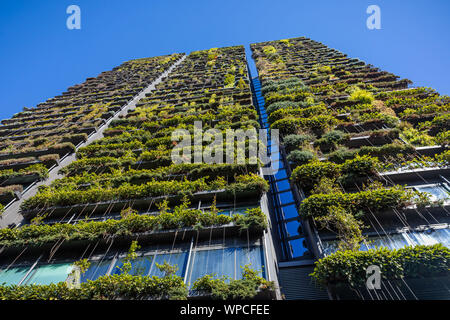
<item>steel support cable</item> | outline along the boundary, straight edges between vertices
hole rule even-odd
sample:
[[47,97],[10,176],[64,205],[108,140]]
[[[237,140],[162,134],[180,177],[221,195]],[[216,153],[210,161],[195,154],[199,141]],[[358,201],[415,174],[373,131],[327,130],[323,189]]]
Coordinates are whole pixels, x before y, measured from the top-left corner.
[[[413,173],[419,177],[424,183],[429,184],[429,181],[428,181],[418,172],[414,170],[413,169]],[[418,152],[416,148],[413,149],[415,150],[414,152],[418,157],[419,159],[423,159],[423,156]],[[450,215],[450,212],[444,207],[442,207],[443,210],[449,215]],[[428,208],[425,208],[432,217],[437,221],[431,212],[429,212]],[[395,142],[388,136],[387,138],[392,142]],[[407,145],[406,143],[405,145]]]
[[[393,240],[391,239],[389,235],[384,229],[380,223],[379,223],[377,218],[375,216],[370,209],[371,208],[368,208],[371,213],[380,226],[383,232],[388,238],[391,243],[394,244]],[[380,238],[381,238],[381,236],[374,224],[372,223],[370,218],[368,217],[369,222]],[[387,289],[389,294],[390,296],[389,290],[390,289]],[[389,284],[391,283],[389,282],[391,281],[387,280]],[[355,184],[358,189],[360,188]],[[379,298],[378,295],[376,295],[377,297],[378,298]],[[341,186],[343,189],[342,185]],[[372,297],[371,294],[370,296]],[[369,289],[368,291],[370,291]],[[374,293],[376,294],[376,292]],[[395,291],[394,292],[395,294]],[[370,292],[369,293],[370,295]]]

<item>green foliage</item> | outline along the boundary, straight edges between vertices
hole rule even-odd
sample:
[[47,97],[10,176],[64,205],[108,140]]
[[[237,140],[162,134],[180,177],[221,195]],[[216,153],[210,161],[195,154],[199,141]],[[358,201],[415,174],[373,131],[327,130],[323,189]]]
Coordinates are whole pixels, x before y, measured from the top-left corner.
[[370,155],[370,156],[379,158],[381,160],[389,160],[390,157],[396,157],[400,154],[406,154],[404,155],[412,154],[416,153],[414,146],[397,143],[393,143],[391,144],[387,144],[380,147],[366,146],[362,147],[358,150],[357,154],[361,156],[366,155]]
[[433,94],[437,92],[434,89],[425,87],[420,87],[411,89],[399,91],[384,92],[381,92],[376,95],[376,99],[379,99],[386,100],[390,98],[408,96],[412,96],[422,94]]
[[360,103],[365,103],[370,104],[375,100],[373,94],[370,92],[357,88],[358,89],[353,90],[350,95],[350,100],[353,101]]
[[233,74],[226,74],[225,78],[224,83],[225,88],[229,88],[234,87],[235,81],[235,75]]
[[164,166],[153,169],[142,169],[138,170],[132,169],[116,169],[113,167],[108,168],[109,170],[98,174],[85,172],[83,174],[63,178],[56,181],[51,184],[51,188],[66,188],[70,186],[77,189],[80,185],[99,186],[107,186],[116,188],[125,183],[136,184],[141,184],[153,180],[161,181],[168,180],[179,180],[183,177],[189,180],[194,180],[200,176],[208,176],[208,182],[220,176],[232,180],[234,176],[248,172],[257,172],[259,164],[225,164],[183,163],[174,165]]
[[317,135],[321,135],[336,125],[338,121],[335,117],[328,115],[318,115],[307,118],[284,118],[274,122],[271,126],[272,129],[278,129],[281,135],[297,134],[301,132],[307,131],[313,134]]
[[327,229],[337,234],[339,241],[338,250],[344,251],[347,250],[358,250],[360,247],[360,243],[366,239],[362,234],[363,223],[355,218],[355,216],[344,209],[336,206],[330,206],[327,215],[315,218],[321,228]]
[[375,146],[364,146],[359,149],[353,150],[349,150],[341,148],[329,154],[328,155],[328,160],[337,163],[342,163],[346,161],[354,158],[359,155],[360,156],[368,155],[369,156],[378,158],[381,161],[389,161],[392,159],[396,159],[402,156],[413,156],[416,152],[415,148],[411,145],[395,142],[390,144],[386,144],[379,147]]
[[299,166],[293,170],[291,177],[298,185],[307,191],[312,190],[319,181],[325,177],[334,180],[338,179],[341,184],[346,185],[357,182],[355,179],[362,178],[376,174],[376,170],[379,165],[378,159],[366,155],[361,157],[357,155],[354,159],[347,160],[342,164],[336,164],[332,162],[315,160],[303,165]]
[[315,102],[307,99],[307,101],[300,101],[296,102],[292,101],[281,101],[272,103],[268,106],[266,108],[266,113],[270,115],[279,110],[286,109],[300,109],[307,108],[311,107],[315,105]]
[[165,259],[163,264],[155,263],[157,268],[164,274],[164,277],[170,277],[175,275],[178,269],[178,267],[177,265],[173,266],[169,264]]
[[271,113],[268,118],[269,123],[273,123],[284,118],[291,117],[308,118],[317,115],[324,115],[328,113],[328,110],[325,105],[321,104],[320,105],[316,105],[304,108],[294,107],[288,107],[279,109]]
[[90,266],[90,261],[89,263],[88,259],[82,259],[77,261],[76,260],[73,265],[79,268],[81,274],[83,274],[87,271]]
[[131,271],[132,267],[132,266],[131,262],[137,258],[137,255],[136,250],[140,249],[140,246],[139,246],[137,241],[132,241],[128,252],[125,258],[124,257],[124,262],[121,268],[119,268],[122,274],[127,274]]
[[239,226],[241,231],[248,230],[253,231],[264,230],[268,227],[267,223],[267,219],[265,215],[260,208],[254,208],[250,209],[247,209],[244,215],[238,215],[234,216],[235,225]]
[[336,146],[344,141],[349,139],[349,135],[344,133],[344,132],[338,130],[334,130],[324,134],[320,139],[318,139],[314,142],[314,146],[316,146],[320,147],[321,151],[324,152],[328,152],[337,148],[338,147]]
[[283,62],[282,58],[278,53],[275,47],[274,47],[270,45],[268,46],[263,47],[263,51],[267,58],[269,60],[273,63],[279,64],[283,64]]
[[317,71],[319,71],[321,73],[325,73],[330,74],[332,72],[332,68],[330,66],[322,65],[324,66],[321,65],[317,67]]
[[341,180],[343,184],[351,183],[354,179],[364,177],[372,176],[376,174],[379,163],[378,158],[367,155],[360,156],[356,155],[355,159],[346,160],[341,166],[342,178]]
[[442,146],[450,146],[450,130],[446,130],[448,131],[443,131],[439,133],[438,134],[435,139],[436,142]]
[[383,113],[384,112],[369,112],[359,116],[358,121],[364,123],[377,123],[381,124],[390,128],[395,128],[399,123],[399,119],[395,116]]
[[288,153],[296,149],[300,149],[302,147],[307,143],[315,139],[314,138],[313,136],[308,134],[294,134],[290,135],[284,136],[283,143]]
[[232,217],[225,215],[220,215],[218,211],[213,212],[203,211],[195,209],[188,209],[185,203],[175,207],[173,211],[169,211],[167,204],[163,202],[160,206],[160,215],[139,215],[135,213],[131,213],[119,220],[93,221],[83,221],[76,224],[65,224],[63,223],[35,225],[25,225],[20,228],[0,230],[0,245],[7,247],[30,246],[38,246],[55,242],[63,238],[67,242],[78,240],[88,240],[93,241],[97,239],[101,239],[106,236],[124,236],[131,237],[135,234],[153,231],[192,227],[200,228],[205,227],[225,225],[233,222],[242,230],[250,229],[254,231],[261,231],[268,226],[266,220],[264,213],[258,208],[248,209],[244,215],[238,213]]
[[206,182],[206,177],[191,181],[186,180],[180,181],[157,181],[153,180],[144,184],[138,185],[133,185],[125,183],[116,188],[103,188],[95,186],[87,190],[79,190],[70,188],[66,189],[60,189],[44,188],[36,195],[24,201],[21,206],[21,210],[30,210],[55,206],[62,206],[87,203],[94,203],[104,201],[139,199],[148,197],[167,196],[169,195],[174,196],[192,195],[197,192],[204,191],[218,191],[223,190],[234,195],[238,192],[244,192],[261,193],[267,191],[268,187],[267,182],[262,178],[257,175],[251,174],[235,176],[235,183],[227,184],[222,177],[218,177],[210,182]]
[[145,300],[143,299],[164,300],[168,299],[177,300],[186,300],[188,291],[182,277],[174,276],[162,277],[134,276],[127,274],[103,276],[94,281],[88,281],[80,284],[79,288],[74,288],[63,282],[47,285],[22,285],[0,286],[0,300],[132,300]]
[[305,164],[301,165],[295,168],[292,173],[291,179],[296,182],[299,186],[307,191],[311,190],[321,179],[325,177],[331,179],[336,179],[340,173],[340,166],[330,162],[315,160]]
[[442,153],[435,156],[436,160],[444,166],[450,166],[450,150],[447,150]]
[[309,197],[302,202],[299,209],[299,213],[305,217],[312,216],[317,217],[327,215],[330,207],[334,206],[338,206],[354,215],[363,214],[370,210],[374,213],[380,212],[396,208],[398,209],[414,203],[417,196],[417,192],[397,185],[391,188],[380,188],[373,190],[368,190],[355,193],[316,194]]
[[337,150],[332,152],[328,154],[328,161],[335,162],[333,163],[341,164],[348,160],[352,159],[358,154],[358,150],[350,150],[345,147],[339,147]]
[[44,179],[48,178],[48,169],[42,164],[34,164],[25,168],[17,170],[18,171],[11,170],[13,169],[0,170],[0,179],[6,179],[4,180],[10,179],[14,177],[26,176],[27,175],[37,174],[40,179]]
[[328,194],[341,192],[342,190],[338,185],[337,187],[336,181],[335,179],[324,177],[322,177],[314,187],[311,191],[311,194]]
[[267,55],[269,55],[277,53],[277,51],[275,47],[270,45],[271,46],[266,46],[263,48],[263,52]]
[[274,80],[264,82],[262,87],[261,90],[262,94],[265,95],[270,92],[285,92],[306,91],[310,90],[303,82],[300,78],[288,78],[290,79]]
[[446,131],[450,128],[450,113],[446,113],[444,114],[435,116],[432,121],[421,122],[418,127],[419,129],[423,129],[430,130],[434,135]]
[[310,151],[306,150],[294,150],[287,156],[287,160],[295,165],[302,165],[307,163],[315,158],[315,154]]
[[241,91],[248,87],[243,79],[244,78],[240,78],[238,82],[238,86]]
[[278,92],[271,92],[266,95],[265,98],[266,105],[267,107],[274,103],[279,102],[291,101],[292,102],[305,102],[311,105],[314,103],[314,95],[308,91],[300,90],[301,91],[297,91],[285,93],[277,91]]
[[424,246],[408,247],[396,250],[390,250],[386,248],[373,249],[366,251],[339,251],[324,258],[316,262],[314,271],[311,275],[317,282],[323,285],[341,283],[346,283],[356,287],[364,285],[366,278],[366,271],[369,266],[375,265],[380,267],[382,279],[387,280],[393,280],[438,277],[445,277],[449,275],[450,265],[450,250],[441,244],[430,246]]
[[212,275],[206,275],[196,280],[193,285],[193,289],[200,293],[210,294],[214,300],[246,300],[254,298],[257,294],[259,290],[265,290],[270,291],[274,290],[274,286],[273,282],[270,282],[259,276],[260,272],[252,270],[248,264],[247,266],[241,267],[243,270],[242,275],[242,279],[236,280],[232,280],[225,277],[220,278],[216,278]]
[[435,139],[427,134],[425,131],[420,131],[416,129],[412,128],[408,128],[404,130],[403,130],[401,134],[402,138],[407,141],[411,144],[415,146],[431,146],[436,144]]

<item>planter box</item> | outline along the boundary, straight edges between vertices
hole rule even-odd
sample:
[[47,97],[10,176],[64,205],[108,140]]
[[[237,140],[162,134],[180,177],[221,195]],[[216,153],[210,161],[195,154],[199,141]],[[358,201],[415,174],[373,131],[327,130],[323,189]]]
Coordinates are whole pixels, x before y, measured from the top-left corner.
[[[107,210],[110,212],[119,212],[131,202],[133,203],[133,208],[138,209],[149,210],[151,206],[155,205],[167,199],[170,205],[179,204],[183,196],[181,195],[174,195],[172,196],[160,196],[137,199],[129,199],[100,202],[84,204],[79,204],[64,206],[55,206],[46,208],[45,211],[50,212],[49,219],[66,216],[67,212],[70,212],[70,214],[88,212],[93,216],[104,214]],[[215,196],[218,201],[234,200],[239,201],[239,200],[246,201],[260,197],[261,194],[249,191],[234,195],[229,193],[224,190],[218,190],[214,191],[204,191],[195,193],[190,197],[192,201],[211,201]],[[38,213],[42,212],[42,208],[29,210],[20,212],[24,217],[29,220],[35,217]]]
[[13,185],[23,185],[31,183],[40,180],[40,176],[36,173],[31,174],[12,177],[5,179],[1,179],[0,177],[0,183],[2,186]]
[[[158,245],[162,243],[172,244],[174,240],[180,242],[186,239],[197,238],[201,241],[210,239],[210,237],[217,238],[223,237],[225,232],[227,237],[241,237],[247,240],[247,233],[241,233],[238,227],[233,224],[221,226],[213,226],[200,229],[195,229],[191,227],[169,230],[161,230],[144,232],[127,235],[114,236],[113,238],[107,238],[99,236],[96,246],[97,252],[108,249],[111,245],[112,240],[114,249],[122,249],[126,251],[129,249],[130,241],[135,240],[139,240],[139,244],[142,246]],[[27,254],[40,254],[44,252],[51,251],[54,247],[57,241],[53,241],[42,245],[35,245],[31,243],[22,246],[10,247],[3,247],[0,252],[3,258],[9,256],[16,256],[27,247]],[[75,240],[69,242],[65,241],[58,247],[59,254],[66,254],[72,258],[76,252],[81,254],[92,242],[92,238],[86,240]],[[262,231],[250,230],[249,235],[252,239],[256,237],[261,237]]]
[[423,147],[417,147],[415,148],[418,153],[423,156],[427,156],[432,157],[436,154],[438,154],[443,152],[448,149],[447,148],[440,146],[427,146]]
[[380,176],[384,177],[388,177],[391,181],[397,184],[402,184],[410,182],[414,182],[418,180],[419,176],[426,180],[432,180],[437,179],[441,176],[450,176],[450,168],[441,168],[437,167],[435,168],[421,168],[408,170],[398,171],[400,170],[381,173]]

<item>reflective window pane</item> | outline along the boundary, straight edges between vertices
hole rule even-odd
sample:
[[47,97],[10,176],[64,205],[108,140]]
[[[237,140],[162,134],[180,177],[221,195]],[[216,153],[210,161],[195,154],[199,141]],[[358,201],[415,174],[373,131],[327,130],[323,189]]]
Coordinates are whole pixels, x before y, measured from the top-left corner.
[[[423,232],[413,232],[394,234],[378,237],[371,237],[361,245],[360,250],[366,251],[367,250],[379,247],[385,247],[391,249],[399,249],[407,246],[426,245],[432,245],[440,243],[447,247],[450,247],[450,229],[444,229],[430,230]],[[338,241],[324,241],[323,244],[325,254],[329,254],[334,253],[337,249]]]
[[285,169],[281,169],[283,170],[278,170],[278,171],[275,175],[275,179],[278,180],[284,179],[287,178],[287,174]]
[[216,277],[220,277],[225,276],[234,279],[235,275],[235,248],[222,248],[224,249],[206,250],[200,250],[193,253],[189,269],[191,270],[190,281],[191,284],[196,280],[201,277],[208,274],[215,275]]
[[278,191],[283,191],[290,190],[290,184],[288,180],[286,179],[287,180],[277,181],[276,183]]
[[[152,264],[153,258],[153,256],[146,256],[142,257],[139,257],[131,261],[131,269],[129,273],[130,274],[136,276],[140,275],[144,276],[148,275],[149,272]],[[115,264],[111,272],[111,274],[120,274],[122,270],[121,270],[123,267],[124,259],[119,259]]]
[[286,205],[284,204],[292,203],[294,202],[294,198],[291,191],[289,191],[287,192],[279,193],[278,196],[279,200],[281,205]]
[[265,277],[264,262],[264,256],[263,252],[262,247],[258,246],[252,246],[250,247],[236,248],[236,253],[237,257],[236,258],[237,262],[236,269],[236,279],[242,279],[242,275],[243,267],[247,265],[252,269],[256,271],[261,271],[260,276]]
[[287,243],[289,243],[292,256],[292,258],[299,258],[303,256],[303,255],[307,250],[304,245],[304,239],[302,238],[299,239],[291,240]]
[[0,284],[9,285],[17,285],[24,277],[29,270],[31,266],[27,266],[25,267],[19,267],[11,268],[3,270],[0,271]]
[[157,254],[155,257],[155,262],[152,267],[150,272],[150,276],[156,276],[160,277],[164,276],[163,272],[162,272],[157,268],[156,263],[162,265],[165,261],[169,264],[178,268],[176,274],[177,276],[184,277],[186,270],[188,256],[188,252],[180,252],[176,253]]
[[439,200],[446,200],[450,198],[450,194],[448,190],[442,185],[435,185],[433,186],[421,186],[415,187],[418,191],[423,192],[429,193],[431,195],[431,199],[434,201]]
[[299,215],[298,214],[297,210],[296,205],[292,204],[293,205],[289,205],[282,208],[284,219],[298,218]]
[[56,263],[58,264],[44,265],[38,266],[32,273],[31,277],[25,282],[28,284],[32,284],[45,285],[53,283],[64,282],[68,276],[71,272],[73,267],[72,263]]
[[81,275],[81,277],[80,281],[85,283],[88,279],[93,281],[107,273],[112,261],[112,259],[109,260],[97,261],[92,261],[89,267],[84,274]]
[[286,223],[285,222],[288,235],[290,237],[298,235],[298,229],[300,225],[300,222],[298,221],[291,221]]

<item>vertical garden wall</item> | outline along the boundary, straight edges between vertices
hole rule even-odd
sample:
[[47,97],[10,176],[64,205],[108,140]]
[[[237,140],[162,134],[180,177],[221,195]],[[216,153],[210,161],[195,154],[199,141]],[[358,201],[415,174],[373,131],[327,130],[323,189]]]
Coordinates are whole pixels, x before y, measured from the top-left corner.
[[[39,189],[38,193],[21,204],[21,213],[30,223],[19,228],[0,231],[0,243],[4,265],[16,258],[23,249],[29,255],[11,268],[0,270],[0,278],[21,286],[15,289],[6,286],[0,289],[0,295],[10,298],[34,282],[45,292],[59,299],[134,298],[181,298],[192,297],[235,298],[273,298],[273,285],[269,280],[263,236],[267,227],[266,213],[262,209],[261,200],[268,188],[267,183],[259,174],[259,162],[250,161],[247,153],[244,163],[207,163],[203,161],[194,162],[194,157],[209,151],[214,154],[229,147],[235,151],[239,142],[225,140],[226,129],[259,129],[257,114],[252,104],[244,47],[238,46],[192,52],[130,111],[124,116],[112,121],[102,138],[76,151],[77,160],[61,170],[65,177]],[[204,130],[215,129],[224,140],[211,150],[211,140],[182,147],[190,149],[193,158],[181,163],[172,162],[172,154],[180,142],[172,137],[174,130],[181,129],[194,141],[194,121],[200,121]],[[78,279],[83,290],[82,294],[61,284],[62,288],[51,291],[52,284],[42,280],[47,268],[62,265],[61,277],[52,279],[51,283],[60,282],[71,276],[64,268],[81,271]],[[22,268],[30,268],[29,262],[40,256],[44,256],[35,267],[31,267],[31,275],[20,277]],[[110,286],[110,291],[98,293],[97,287]],[[140,295],[131,289],[133,283],[140,287]]]
[[[338,51],[305,37],[252,44],[251,47],[261,82],[270,128],[279,130],[282,137],[282,150],[292,171],[291,184],[298,189],[300,201],[298,205],[300,217],[314,227],[309,235],[319,259],[313,276],[325,285],[340,283],[360,285],[367,267],[379,257],[384,279],[392,279],[448,276],[449,212],[449,116],[450,97],[441,95],[431,88],[408,88],[411,82],[359,60],[350,58]],[[404,252],[394,250],[408,245],[417,246],[417,258],[409,258],[397,264],[394,273],[387,272],[393,265],[383,264],[385,254],[404,257]],[[423,272],[413,272],[401,267],[406,264],[423,269]],[[389,248],[381,252],[368,250],[379,246]],[[425,244],[437,244],[432,249],[420,247]],[[433,259],[435,264],[425,263],[423,259]],[[349,261],[355,261],[350,267],[342,267]]]
[[48,178],[48,170],[54,167],[60,159],[71,153],[75,152],[77,145],[86,141],[89,135],[93,134],[140,92],[144,89],[180,58],[180,53],[172,55],[141,59],[128,61],[110,71],[104,72],[97,77],[87,79],[84,83],[71,87],[61,95],[50,99],[34,108],[25,107],[23,111],[14,115],[11,119],[2,120],[0,127],[0,208],[21,197],[23,191],[34,182]]

